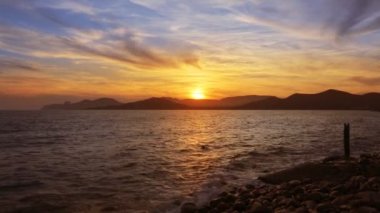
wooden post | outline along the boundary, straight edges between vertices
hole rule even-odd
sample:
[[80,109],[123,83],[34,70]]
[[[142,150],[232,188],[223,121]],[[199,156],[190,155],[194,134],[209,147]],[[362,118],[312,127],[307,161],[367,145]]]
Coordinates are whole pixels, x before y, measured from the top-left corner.
[[345,123],[344,126],[344,147],[345,159],[349,159],[350,157],[350,125],[349,123]]

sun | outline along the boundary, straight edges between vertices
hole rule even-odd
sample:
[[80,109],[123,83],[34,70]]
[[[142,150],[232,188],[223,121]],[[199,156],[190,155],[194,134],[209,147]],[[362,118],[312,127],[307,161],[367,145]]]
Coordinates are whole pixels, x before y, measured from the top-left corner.
[[204,99],[205,97],[205,96],[202,89],[198,88],[194,90],[191,95],[193,99],[198,99],[196,100]]

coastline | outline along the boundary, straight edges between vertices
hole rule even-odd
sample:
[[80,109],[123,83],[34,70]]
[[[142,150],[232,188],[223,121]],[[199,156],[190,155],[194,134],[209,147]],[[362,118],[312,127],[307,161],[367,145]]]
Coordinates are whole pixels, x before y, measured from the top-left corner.
[[212,212],[247,212],[251,213],[268,212],[380,212],[380,154],[366,154],[359,157],[346,160],[341,157],[328,157],[321,161],[306,163],[284,170],[259,177],[258,180],[263,183],[259,185],[253,185],[249,184],[220,193],[216,198],[208,202],[205,206],[199,207],[190,202],[182,204],[181,209],[181,213],[188,213],[197,212],[201,213]]

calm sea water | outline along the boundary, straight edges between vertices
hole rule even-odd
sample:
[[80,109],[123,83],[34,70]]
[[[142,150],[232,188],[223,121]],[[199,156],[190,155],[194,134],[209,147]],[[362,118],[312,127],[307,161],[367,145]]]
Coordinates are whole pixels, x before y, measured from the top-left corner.
[[249,182],[259,175],[291,166],[306,161],[319,159],[328,155],[342,152],[342,130],[344,121],[352,124],[352,151],[356,154],[376,151],[380,151],[380,113],[363,111],[16,111],[1,111],[0,116],[0,209],[5,212],[14,210],[29,211],[95,212],[110,211],[128,212],[149,211],[163,212],[175,209],[176,205],[185,200],[193,200],[200,204],[220,190],[238,184]]

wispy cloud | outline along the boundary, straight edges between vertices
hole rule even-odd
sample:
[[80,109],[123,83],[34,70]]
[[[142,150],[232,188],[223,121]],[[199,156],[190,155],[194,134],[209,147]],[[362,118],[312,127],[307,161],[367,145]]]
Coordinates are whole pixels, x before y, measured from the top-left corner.
[[33,65],[20,61],[16,59],[12,59],[0,58],[0,72],[4,72],[10,70],[19,70],[34,71],[38,71],[39,69]]
[[[5,25],[0,25],[0,46],[9,51],[19,54],[28,56],[50,58],[67,58],[71,59],[78,58],[84,58],[97,57],[102,59],[120,62],[127,66],[142,68],[175,68],[184,65],[189,65],[199,67],[197,55],[190,50],[183,50],[184,53],[178,54],[145,45],[139,36],[127,31],[121,35],[119,31],[116,36],[114,31],[108,32],[93,30],[88,31],[75,28],[67,28],[68,36],[53,36],[31,30],[23,29]],[[14,35],[18,35],[16,38]]]
[[291,0],[284,4],[280,4],[276,1],[272,0],[263,1],[259,0],[257,1],[245,2],[237,7],[237,19],[244,22],[248,22],[271,27],[290,32],[300,35],[318,37],[327,37],[339,39],[345,37],[366,33],[380,29],[380,1],[376,0]]
[[184,64],[195,66],[199,67],[197,57],[190,53],[187,55],[165,55],[144,46],[136,41],[128,39],[122,41],[116,42],[112,45],[105,46],[105,45],[94,47],[96,46],[89,46],[85,44],[79,42],[73,39],[62,39],[62,42],[79,54],[85,54],[100,57],[104,59],[121,62],[132,66],[143,68],[174,68],[179,67]]
[[50,8],[59,9],[63,9],[71,11],[77,13],[81,13],[89,15],[94,15],[97,13],[97,9],[93,7],[88,4],[83,4],[78,1],[70,0],[66,0],[64,1],[60,1],[54,4],[47,4],[46,6]]
[[380,85],[380,77],[369,77],[359,76],[355,76],[349,79],[349,80],[365,85],[372,86],[376,85]]

